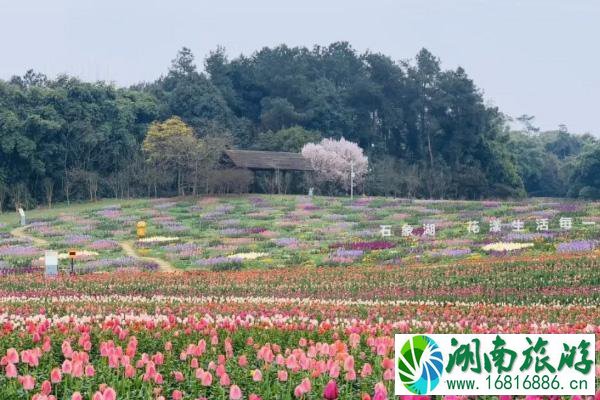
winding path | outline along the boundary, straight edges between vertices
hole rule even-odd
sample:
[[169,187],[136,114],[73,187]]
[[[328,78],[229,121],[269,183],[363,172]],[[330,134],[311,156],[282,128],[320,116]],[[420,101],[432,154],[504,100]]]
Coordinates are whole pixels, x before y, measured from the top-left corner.
[[26,232],[26,229],[32,225],[26,225],[21,227],[16,228],[10,231],[10,234],[15,237],[25,239],[30,241],[39,247],[49,247],[49,242],[45,240],[31,235]]
[[123,241],[124,242],[119,242],[119,244],[125,253],[129,256],[143,261],[150,262],[157,264],[160,272],[182,272],[174,267],[169,263],[163,259],[152,257],[147,257],[138,255],[133,246],[131,242]]
[[[165,260],[158,258],[141,256],[137,254],[131,242],[125,241],[119,243],[124,252],[129,256],[139,260],[157,264],[160,272],[181,272],[180,270],[174,267]],[[12,236],[30,241],[38,247],[44,248],[49,247],[49,242],[41,238],[33,236],[26,232],[30,225],[25,225],[27,226],[17,227],[9,232]]]

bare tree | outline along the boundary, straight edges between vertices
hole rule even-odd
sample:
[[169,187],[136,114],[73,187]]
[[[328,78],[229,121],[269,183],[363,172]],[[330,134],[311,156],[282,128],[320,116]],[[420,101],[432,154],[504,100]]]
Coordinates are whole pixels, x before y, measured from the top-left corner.
[[4,205],[4,200],[6,199],[8,192],[8,187],[4,181],[4,180],[0,178],[0,215],[3,211]]
[[51,178],[47,177],[43,179],[42,183],[48,207],[49,208],[53,207],[52,206],[53,195],[54,187],[54,182]]

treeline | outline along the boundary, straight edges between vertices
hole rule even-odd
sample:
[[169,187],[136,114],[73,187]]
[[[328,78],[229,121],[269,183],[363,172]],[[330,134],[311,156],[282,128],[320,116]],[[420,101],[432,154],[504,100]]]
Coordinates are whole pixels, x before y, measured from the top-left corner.
[[[376,195],[458,198],[518,197],[526,195],[600,197],[599,144],[594,138],[569,134],[564,131],[543,134],[527,131],[510,133],[505,116],[496,108],[485,105],[481,92],[462,68],[443,71],[439,60],[423,48],[412,62],[396,62],[381,53],[358,53],[344,42],[313,48],[278,46],[229,60],[221,47],[207,56],[203,68],[198,68],[190,51],[184,47],[176,56],[167,74],[153,82],[122,88],[103,82],[88,83],[66,75],[51,79],[32,71],[0,83],[0,208],[103,197],[126,197],[190,193],[193,189],[149,162],[141,146],[151,123],[179,116],[199,139],[222,146],[270,150],[299,151],[304,144],[324,137],[343,138],[358,143],[369,157],[370,171],[362,191]],[[207,171],[202,186],[194,183],[193,192],[211,191]]]

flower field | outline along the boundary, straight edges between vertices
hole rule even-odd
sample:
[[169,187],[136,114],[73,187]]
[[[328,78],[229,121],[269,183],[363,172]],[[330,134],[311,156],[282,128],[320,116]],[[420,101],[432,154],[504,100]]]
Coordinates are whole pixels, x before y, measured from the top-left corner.
[[[393,334],[414,332],[457,333],[600,333],[600,260],[598,226],[582,222],[600,222],[600,204],[532,201],[513,203],[485,202],[405,202],[389,199],[357,199],[264,196],[171,200],[135,201],[31,212],[31,225],[23,231],[26,236],[15,235],[16,222],[2,216],[0,251],[0,399],[8,399],[318,399],[392,399],[394,379]],[[64,253],[73,248],[81,254],[75,264],[77,274],[46,279],[41,272],[44,247]],[[135,223],[141,219],[149,224],[146,240],[135,239]],[[174,274],[161,271],[151,260],[161,260],[183,273]],[[501,232],[488,231],[491,218],[502,218]],[[536,230],[536,219],[549,218],[549,230]],[[436,235],[424,235],[423,224],[436,224]],[[519,219],[525,223],[521,232],[514,231],[510,221]],[[480,232],[468,232],[469,221],[480,221]],[[559,227],[559,218],[572,218],[572,228]],[[381,236],[381,225],[391,225],[392,235]],[[408,224],[415,226],[411,235],[403,236],[401,231]],[[136,254],[128,254],[122,243],[132,244]]]
[[[122,269],[152,270],[158,268],[155,264],[128,256],[119,245],[128,240],[144,256],[164,260],[179,270],[211,269],[216,270],[312,266],[437,264],[467,260],[555,255],[588,254],[600,249],[600,203],[531,200],[520,202],[412,201],[377,198],[360,198],[352,202],[343,198],[288,196],[233,197],[174,200],[128,201],[113,204],[107,203],[76,210],[62,209],[34,214],[25,232],[64,254],[70,249],[78,250],[77,270],[83,272]],[[0,271],[7,273],[39,269],[43,247],[28,238],[13,237],[8,232],[17,220],[4,217],[0,221]],[[148,223],[147,237],[136,241],[135,225],[139,220]],[[388,228],[388,234],[382,235],[383,226]],[[434,232],[426,230],[433,226]]]

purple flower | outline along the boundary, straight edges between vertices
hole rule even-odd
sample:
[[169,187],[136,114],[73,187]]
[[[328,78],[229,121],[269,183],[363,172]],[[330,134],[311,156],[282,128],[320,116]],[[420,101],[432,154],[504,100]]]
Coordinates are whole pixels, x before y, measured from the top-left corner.
[[236,236],[243,235],[245,232],[245,230],[240,228],[227,228],[220,231],[220,234],[226,236]]
[[276,238],[278,239],[274,239],[274,242],[279,246],[283,247],[294,248],[298,246],[298,240],[295,238]]
[[579,211],[581,208],[581,206],[577,204],[573,203],[562,203],[555,208],[558,210],[564,213],[570,213]]
[[590,252],[595,248],[597,244],[595,241],[585,240],[578,241],[574,241],[561,243],[557,246],[557,252],[560,253],[583,252]]
[[266,231],[266,229],[261,227],[253,227],[255,228],[250,228],[246,229],[246,232],[249,234],[256,234],[261,233]]
[[338,248],[335,253],[334,257],[346,258],[350,258],[355,259],[360,257],[363,256],[364,252],[363,250],[347,250],[342,248]]
[[199,259],[195,261],[195,264],[201,266],[212,266],[222,264],[241,264],[243,260],[237,257],[229,257],[220,256],[204,259]]
[[162,248],[164,252],[171,253],[175,253],[178,257],[183,258],[188,258],[197,255],[201,252],[201,248],[197,244],[193,243],[181,243],[179,244],[175,244],[164,246]]
[[88,235],[76,234],[72,234],[74,235],[67,235],[64,239],[64,243],[70,245],[79,245],[87,243],[91,241],[92,237]]
[[434,256],[458,257],[459,256],[467,255],[471,253],[471,249],[467,248],[458,248],[456,249],[443,249],[431,252],[430,255]]
[[120,210],[115,208],[109,208],[98,211],[96,214],[101,217],[109,219],[118,219],[122,215]]
[[524,241],[528,242],[532,241],[536,239],[545,238],[551,238],[555,236],[555,233],[551,232],[547,232],[525,233],[512,232],[503,236],[503,240],[509,242]]
[[35,256],[40,254],[41,252],[40,250],[32,246],[10,245],[5,246],[0,246],[0,256],[9,256],[26,257],[30,257]]
[[329,246],[331,248],[342,248],[354,250],[364,250],[362,251],[387,249],[395,247],[395,243],[384,241],[375,241],[371,242],[355,242],[347,244],[335,243]]
[[135,258],[131,257],[121,257],[114,259],[106,259],[91,261],[78,265],[76,263],[76,270],[79,272],[92,272],[105,269],[118,269],[138,267],[142,269],[154,270],[158,268],[158,266],[151,262],[139,261]]
[[89,248],[95,250],[110,250],[115,249],[119,247],[119,243],[117,241],[105,239],[101,239],[103,240],[99,240],[92,242],[89,246]]

